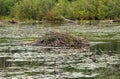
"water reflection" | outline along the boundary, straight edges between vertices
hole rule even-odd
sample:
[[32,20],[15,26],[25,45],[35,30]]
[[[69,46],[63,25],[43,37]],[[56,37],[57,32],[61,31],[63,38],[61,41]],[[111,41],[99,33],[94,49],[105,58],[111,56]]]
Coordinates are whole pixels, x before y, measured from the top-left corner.
[[[90,49],[82,51],[75,49],[64,49],[54,48],[46,47],[48,48],[43,47],[31,46],[23,45],[26,43],[28,43],[40,37],[46,33],[46,32],[53,31],[70,32],[70,31],[78,33],[83,32],[82,34],[87,32],[91,32],[91,30],[89,30],[89,27],[85,28],[84,27],[82,28],[79,26],[74,27],[72,26],[49,27],[47,27],[43,26],[45,25],[35,25],[37,26],[30,25],[28,29],[28,26],[24,26],[18,27],[20,26],[6,27],[0,27],[0,79],[120,79],[120,71],[119,73],[120,67],[120,41],[118,40],[108,41],[102,40],[100,41],[96,40],[96,45],[95,45]],[[100,31],[102,30],[98,30],[96,31]],[[118,37],[119,33],[117,36]]]
[[120,44],[119,40],[109,40],[105,41],[107,40],[103,40],[99,42],[103,42],[104,43],[100,43],[92,47],[91,50],[95,51],[93,50],[97,49],[98,51],[101,50],[108,54],[115,54],[115,53],[119,54],[120,52]]
[[8,57],[0,57],[0,68],[4,69],[6,67],[10,67],[11,66],[11,62],[7,62],[6,60],[10,58]]
[[[94,62],[92,59],[93,55],[92,55],[93,53],[88,50],[82,52],[76,49],[53,49],[49,50],[45,48],[40,47],[24,46],[11,46],[9,49],[10,52],[2,53],[1,54],[0,63],[1,63],[0,67],[2,72],[0,77],[8,78],[8,79],[12,77],[19,79],[20,78],[24,79],[25,78],[30,79],[28,78],[42,79],[40,78],[44,79],[48,78],[49,79],[56,79],[54,78],[63,79],[81,79],[79,78],[87,79],[91,79],[96,77],[101,74],[97,71],[97,70],[101,68],[106,68],[105,71],[107,68],[108,67],[112,67],[113,65],[117,68],[120,67],[119,63],[119,59],[117,55],[111,56],[106,54],[98,55],[97,54],[95,55],[97,62]],[[6,45],[6,47],[8,51],[8,47]],[[5,47],[3,47],[4,51],[5,49]],[[19,50],[15,52],[14,50]],[[4,76],[2,76],[3,74],[4,72]],[[2,47],[0,48],[2,49]],[[27,50],[24,50],[25,49]],[[22,52],[19,52],[20,51]],[[3,56],[5,57],[2,57]],[[2,71],[3,70],[5,71]]]

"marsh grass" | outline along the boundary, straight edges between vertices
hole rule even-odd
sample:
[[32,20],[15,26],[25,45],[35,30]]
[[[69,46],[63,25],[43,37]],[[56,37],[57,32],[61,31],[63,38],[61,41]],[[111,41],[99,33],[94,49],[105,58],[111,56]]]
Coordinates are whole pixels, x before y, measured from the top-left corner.
[[105,68],[101,68],[97,71],[101,74],[97,76],[96,75],[95,79],[119,79],[120,78],[119,74],[120,76],[119,70],[115,71],[117,70],[113,68],[109,68],[105,69],[107,68],[103,69]]

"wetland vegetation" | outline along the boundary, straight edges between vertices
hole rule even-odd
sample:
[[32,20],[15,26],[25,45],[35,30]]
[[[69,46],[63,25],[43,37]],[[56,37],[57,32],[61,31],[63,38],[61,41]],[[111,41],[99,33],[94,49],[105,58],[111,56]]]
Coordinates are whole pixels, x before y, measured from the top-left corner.
[[[54,27],[49,25],[50,24],[39,24],[33,25],[27,24],[29,25],[9,25],[0,27],[0,78],[5,79],[14,79],[12,78],[19,79],[82,79],[119,79],[120,77],[120,71],[119,73],[120,67],[120,29],[119,31],[120,25],[118,24],[102,24],[102,26],[98,25],[99,26],[89,25],[74,25],[62,24],[58,26],[56,24]],[[92,45],[89,49],[84,49],[82,50],[70,48],[71,49],[61,48],[53,48],[49,46],[38,46],[26,45],[36,40],[40,39],[40,37],[44,37],[45,35],[50,33],[51,31],[58,32],[63,34],[67,33],[73,36],[82,37],[89,39],[89,40]]]
[[118,0],[0,0],[0,79],[120,79],[120,22],[119,24],[120,18],[120,5],[119,7],[120,1]]
[[119,6],[120,2],[119,0],[86,0],[30,0],[32,1],[26,0],[0,0],[0,19],[3,19],[8,18],[12,19],[12,18],[16,20],[16,19],[19,20],[42,20],[57,21],[57,20],[61,21],[61,16],[74,20],[97,20],[112,19],[119,20],[120,16],[120,10]]

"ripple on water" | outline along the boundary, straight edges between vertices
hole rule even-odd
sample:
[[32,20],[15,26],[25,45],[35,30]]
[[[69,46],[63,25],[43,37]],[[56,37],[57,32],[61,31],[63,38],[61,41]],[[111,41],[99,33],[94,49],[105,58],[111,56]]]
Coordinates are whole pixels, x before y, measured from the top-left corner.
[[[0,30],[0,38],[3,39],[7,39],[7,41],[5,41],[2,43],[0,43],[0,79],[66,79],[72,79],[91,78],[95,78],[101,74],[101,68],[105,68],[104,73],[107,68],[114,70],[115,70],[114,73],[118,70],[119,70],[120,66],[119,61],[120,63],[120,57],[119,59],[118,54],[114,55],[111,56],[103,53],[104,54],[99,55],[95,55],[96,61],[97,62],[93,62],[93,52],[89,51],[82,51],[75,49],[55,48],[45,47],[29,46],[25,46],[27,45],[20,46],[20,43],[32,42],[29,39],[30,38],[37,38],[43,36],[45,33],[53,30],[56,31],[67,32],[65,31],[78,33],[82,32],[86,35],[87,34],[96,35],[95,37],[102,35],[104,36],[105,35],[112,34],[112,32],[115,32],[116,34],[115,30],[111,30],[107,28],[91,30],[89,30],[89,27],[85,28],[86,27],[82,28],[78,26],[74,27],[72,26],[68,26],[70,27],[64,26],[55,28],[49,27],[43,28],[45,27],[36,26],[29,28],[26,26],[24,27],[13,27],[6,27],[8,28],[2,27]],[[102,44],[105,42],[94,42],[94,45],[98,44]],[[118,38],[119,38],[119,34],[117,34],[113,37]],[[101,33],[106,30],[107,30],[106,33]],[[118,27],[114,27],[114,29],[118,29]],[[114,69],[114,67],[116,68],[118,69]],[[119,30],[116,31],[119,32]],[[28,39],[26,38],[29,37]]]
[[[7,50],[12,51],[7,53],[2,53],[3,51],[3,49],[1,53],[0,54],[0,58],[3,57],[8,57],[5,61],[10,63],[12,64],[8,67],[2,67],[5,68],[1,70],[7,70],[7,72],[4,71],[0,73],[2,75],[1,78],[4,77],[9,79],[10,77],[15,78],[31,78],[31,79],[33,78],[52,79],[56,77],[60,77],[69,79],[78,78],[91,78],[96,76],[100,74],[98,73],[93,72],[93,71],[102,67],[103,68],[107,68],[108,66],[108,64],[112,64],[117,63],[115,64],[119,63],[114,61],[119,61],[119,59],[116,54],[116,56],[110,56],[106,54],[100,55],[96,55],[97,59],[97,62],[93,62],[91,58],[92,56],[92,52],[90,52],[86,51],[82,52],[78,50],[72,49],[54,49],[46,50],[46,48],[38,47],[25,46],[21,46],[11,47],[8,49],[8,48],[6,45]],[[64,71],[64,67],[65,68],[69,67],[70,65],[73,69],[72,72],[68,70],[66,71]],[[12,52],[13,50],[17,50],[16,52]],[[88,75],[89,70],[92,71]],[[4,50],[6,48],[4,47],[3,47]],[[69,51],[71,52],[66,52]],[[2,49],[2,47],[0,48]],[[86,70],[86,74],[85,72]]]

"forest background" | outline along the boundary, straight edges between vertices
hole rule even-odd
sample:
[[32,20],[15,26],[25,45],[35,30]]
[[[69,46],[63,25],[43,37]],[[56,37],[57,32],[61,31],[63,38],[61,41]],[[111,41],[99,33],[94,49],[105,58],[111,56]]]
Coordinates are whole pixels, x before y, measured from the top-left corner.
[[53,20],[60,20],[62,15],[63,16],[66,18],[73,20],[98,20],[115,19],[119,19],[120,17],[120,0],[0,0],[0,20],[11,18],[13,19],[24,20],[43,20],[43,19],[55,21]]

